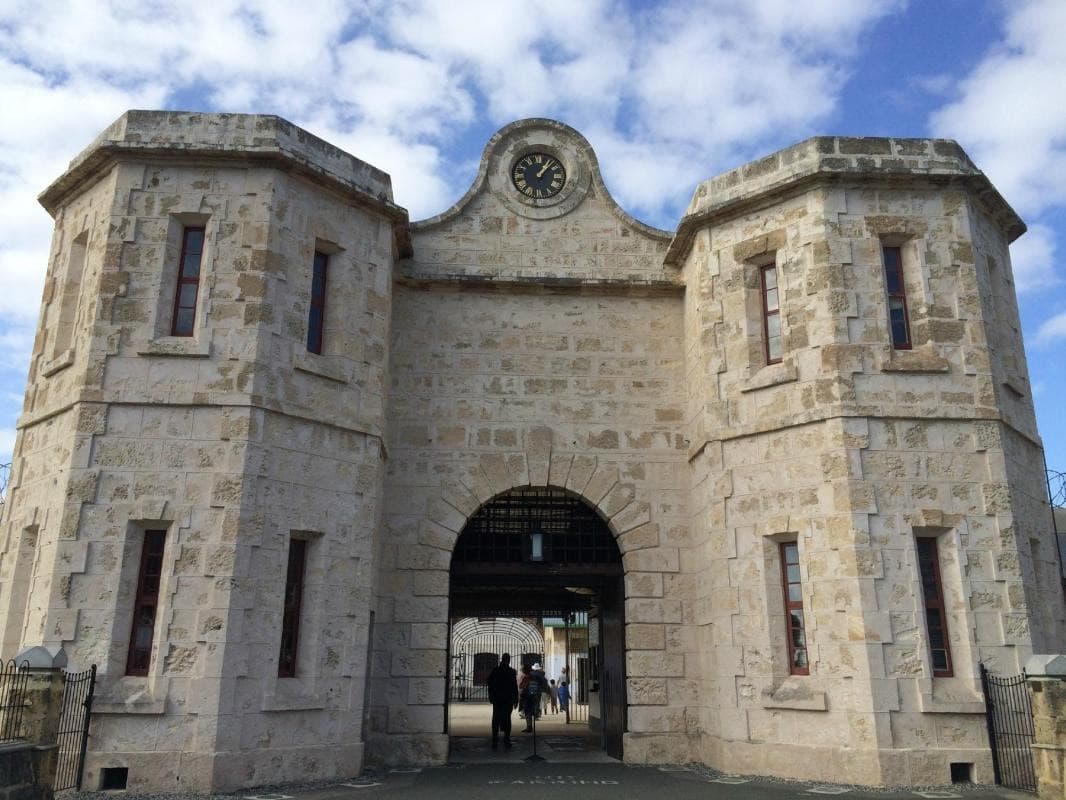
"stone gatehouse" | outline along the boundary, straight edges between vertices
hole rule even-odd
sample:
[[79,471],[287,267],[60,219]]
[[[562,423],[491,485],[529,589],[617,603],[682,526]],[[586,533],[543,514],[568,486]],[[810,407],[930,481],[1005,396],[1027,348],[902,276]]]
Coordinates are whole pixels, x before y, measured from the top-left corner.
[[[389,175],[274,116],[129,111],[113,123],[40,198],[57,223],[0,537],[0,656],[37,644],[63,646],[73,663],[100,665],[86,786],[97,787],[108,770],[126,769],[131,790],[220,790],[358,773],[366,763],[433,764],[447,760],[449,624],[457,607],[496,613],[508,581],[524,581],[517,596],[586,598],[604,692],[600,721],[629,763],[702,762],[728,771],[875,784],[947,783],[951,764],[970,764],[976,780],[992,780],[977,665],[1015,673],[1031,653],[1063,651],[1066,622],[1007,246],[1025,226],[954,141],[816,137],[700,184],[676,232],[640,224],[610,198],[587,140],[562,123],[537,118],[507,125],[488,142],[473,186],[451,210],[415,223],[393,199]],[[527,528],[491,529],[460,572],[452,558],[479,518],[526,519]],[[596,523],[587,557],[567,528],[583,508]],[[544,495],[572,510],[554,523],[531,512],[530,497]]]

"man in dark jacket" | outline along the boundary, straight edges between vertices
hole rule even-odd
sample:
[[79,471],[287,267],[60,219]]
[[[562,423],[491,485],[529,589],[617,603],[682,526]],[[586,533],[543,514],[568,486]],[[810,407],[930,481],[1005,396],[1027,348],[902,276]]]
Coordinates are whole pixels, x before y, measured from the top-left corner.
[[511,717],[513,709],[518,705],[518,692],[516,671],[509,666],[510,653],[503,653],[500,662],[488,675],[487,682],[489,699],[492,706],[492,748],[496,749],[498,745],[498,734],[502,729],[505,748],[511,748]]

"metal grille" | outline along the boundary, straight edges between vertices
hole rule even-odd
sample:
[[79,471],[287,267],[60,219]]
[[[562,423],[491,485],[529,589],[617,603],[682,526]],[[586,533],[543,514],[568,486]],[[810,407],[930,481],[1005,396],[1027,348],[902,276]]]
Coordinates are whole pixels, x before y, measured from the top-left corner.
[[1033,792],[1038,790],[1031,750],[1035,734],[1030,698],[1026,686],[1025,674],[1009,677],[996,677],[981,664],[981,674],[986,703],[987,721],[996,783],[1010,788]]
[[539,620],[527,620],[512,618],[464,618],[452,622],[452,663],[449,699],[453,702],[488,702],[487,677],[489,671],[496,666],[502,653],[507,652],[512,655],[512,666],[517,669],[525,660],[526,655],[532,656],[534,662],[541,659],[544,648],[544,639],[538,627]]
[[[512,653],[511,665],[516,669],[523,665],[546,664],[545,640],[540,627],[541,619],[495,618],[463,618],[452,622],[452,653],[449,680],[449,703],[488,703],[488,694],[485,682],[489,670],[496,665],[502,652]],[[589,668],[588,641],[588,613],[580,612],[569,615],[573,619],[566,624],[562,633],[564,674],[546,676],[558,681],[566,677],[571,692],[569,720],[575,722],[588,722],[589,691],[592,680]]]
[[86,671],[75,673],[64,672],[64,690],[58,735],[59,748],[57,769],[53,789],[57,791],[68,789],[80,789],[84,764],[96,672],[96,664]]
[[526,487],[512,490],[487,503],[468,522],[455,548],[453,563],[495,564],[520,564],[530,559],[527,550],[528,533],[539,532],[544,534],[544,556],[546,560],[570,566],[619,563],[621,558],[617,545],[603,520],[589,507],[580,500],[559,489],[543,487]]
[[0,743],[12,741],[20,739],[23,713],[26,703],[26,694],[28,679],[28,663],[24,662],[19,666],[13,660],[0,664]]

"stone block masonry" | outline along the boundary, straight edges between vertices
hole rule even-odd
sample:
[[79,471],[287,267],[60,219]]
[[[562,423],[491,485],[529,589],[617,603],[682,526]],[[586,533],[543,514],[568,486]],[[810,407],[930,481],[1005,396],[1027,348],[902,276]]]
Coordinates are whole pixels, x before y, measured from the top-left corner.
[[[431,764],[444,762],[451,552],[468,519],[493,498],[519,486],[557,486],[597,511],[616,539],[624,571],[624,760],[637,763],[698,761],[729,772],[883,785],[948,783],[951,763],[973,763],[976,780],[991,780],[977,665],[1015,673],[1032,653],[1066,647],[1066,618],[1038,471],[1042,463],[1006,247],[1025,227],[961,149],[946,140],[814,138],[700,184],[675,233],[638,223],[610,198],[591,147],[573,128],[543,118],[512,123],[489,140],[472,188],[451,210],[414,224],[393,200],[389,175],[275,117],[130,111],[102,134],[41,197],[57,224],[0,537],[0,656],[33,644],[62,645],[75,663],[101,667],[85,786],[96,789],[105,768],[127,767],[131,791],[228,791],[280,782],[356,776],[366,763]],[[146,531],[165,531],[146,674],[127,668],[133,618],[144,602],[142,546]],[[186,230],[203,230],[191,337],[171,335]],[[538,154],[562,163],[567,178],[546,197],[523,195],[512,171],[519,159]],[[909,340],[893,347],[884,248],[899,248]],[[918,537],[936,540],[936,595],[919,560]],[[321,355],[306,346],[312,308],[324,297]],[[288,568],[294,539],[305,556],[296,610]],[[299,629],[290,678],[281,667],[283,632]],[[328,263],[323,296],[312,285],[316,253]],[[794,545],[799,563],[781,565],[782,545]],[[780,358],[769,358],[770,330],[780,337]]]

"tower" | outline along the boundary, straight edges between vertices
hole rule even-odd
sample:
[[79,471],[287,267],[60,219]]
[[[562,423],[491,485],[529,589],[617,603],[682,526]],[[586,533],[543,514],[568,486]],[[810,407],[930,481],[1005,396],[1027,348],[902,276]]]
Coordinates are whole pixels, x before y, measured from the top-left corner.
[[[391,269],[404,237],[406,213],[392,203],[389,176],[275,117],[131,111],[106,130],[40,198],[57,222],[4,526],[2,641],[7,654],[28,642],[62,645],[73,662],[101,666],[92,730],[103,746],[89,754],[87,786],[109,765],[128,767],[132,785],[203,791],[282,780],[298,761],[335,774],[357,772],[362,758],[362,714],[374,565],[373,534],[379,516]],[[291,607],[294,563],[301,562],[300,608]],[[299,651],[278,647],[280,628],[291,639],[302,626]],[[292,723],[295,716],[315,721],[313,730]],[[271,760],[254,757],[270,741]]]

